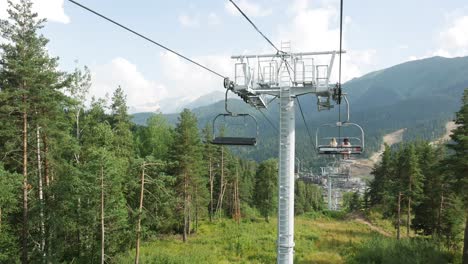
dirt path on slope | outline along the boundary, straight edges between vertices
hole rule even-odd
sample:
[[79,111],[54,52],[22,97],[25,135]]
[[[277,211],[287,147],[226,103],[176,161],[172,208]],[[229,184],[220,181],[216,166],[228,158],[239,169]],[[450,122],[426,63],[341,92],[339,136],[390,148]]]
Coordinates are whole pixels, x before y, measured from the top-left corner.
[[381,228],[372,224],[372,223],[367,220],[361,216],[357,216],[354,220],[359,223],[365,224],[366,225],[372,230],[381,234],[382,235],[387,237],[391,237],[392,235]]
[[[356,160],[352,166],[352,176],[361,176],[370,175],[370,173],[375,164],[380,161],[383,152],[385,148],[384,143],[390,146],[398,143],[403,140],[403,135],[407,128],[403,128],[388,134],[384,135],[383,139],[383,143],[380,147],[379,151],[374,153],[367,159],[360,159]],[[432,144],[442,144],[450,140],[450,136],[452,132],[458,126],[452,121],[446,123],[445,128],[445,133],[438,139],[430,143]]]
[[359,159],[355,161],[352,166],[352,176],[356,176],[369,175],[374,165],[380,160],[381,156],[385,149],[385,143],[390,146],[397,143],[401,142],[403,139],[403,134],[406,130],[406,128],[403,128],[388,134],[384,135],[383,142],[380,147],[379,151],[375,152],[371,155],[369,159]]
[[451,135],[453,130],[458,127],[458,125],[454,123],[456,122],[451,121],[447,123],[446,122],[445,129],[445,133],[443,136],[436,140],[430,143],[433,144],[441,144],[446,142],[450,140],[451,139],[450,136]]

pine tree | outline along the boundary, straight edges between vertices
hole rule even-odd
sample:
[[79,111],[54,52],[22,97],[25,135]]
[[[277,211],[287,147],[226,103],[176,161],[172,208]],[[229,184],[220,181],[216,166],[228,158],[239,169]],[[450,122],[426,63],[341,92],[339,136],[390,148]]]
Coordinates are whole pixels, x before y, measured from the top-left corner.
[[187,241],[187,237],[190,231],[190,218],[194,209],[194,198],[198,198],[199,193],[197,192],[206,186],[201,179],[203,167],[202,152],[202,147],[197,124],[197,120],[194,114],[187,109],[184,109],[179,118],[179,121],[175,129],[174,144],[172,150],[173,159],[177,164],[173,171],[177,179],[177,189],[179,196],[178,208],[181,215],[182,221],[181,225],[183,234],[183,242]]
[[205,162],[206,160],[208,175],[209,191],[210,195],[209,202],[209,211],[210,221],[213,221],[214,211],[214,201],[215,167],[215,155],[216,147],[210,143],[213,137],[213,134],[211,126],[208,123],[203,130],[204,145],[204,149],[203,153]]
[[389,146],[385,144],[385,149],[382,155],[382,159],[380,163],[375,166],[372,172],[374,178],[370,184],[369,198],[371,206],[381,205],[384,211],[388,210],[388,206],[389,202],[392,198],[392,194],[390,193],[390,189],[392,177],[392,161],[391,150]]
[[111,118],[110,123],[112,127],[115,137],[114,138],[113,146],[116,156],[123,158],[125,158],[129,163],[134,156],[133,143],[133,137],[131,131],[132,124],[128,112],[128,108],[126,102],[126,96],[123,91],[123,89],[119,86],[114,92],[112,98],[110,110],[111,110]]
[[[21,143],[14,139],[10,142],[10,146],[21,147],[21,164],[13,164],[16,159],[12,156],[12,167],[17,171],[21,170],[23,177],[23,217],[21,237],[22,250],[21,261],[27,263],[30,257],[29,251],[30,215],[30,202],[29,191],[31,183],[38,182],[41,230],[41,240],[40,254],[45,257],[44,202],[42,180],[42,169],[47,170],[47,165],[44,169],[41,165],[47,159],[41,159],[42,153],[38,149],[34,154],[36,158],[32,158],[29,144],[33,139],[37,140],[36,145],[40,148],[43,144],[39,140],[41,136],[39,128],[46,137],[50,133],[55,122],[50,118],[62,110],[61,106],[65,98],[59,90],[66,85],[67,79],[57,68],[58,59],[50,57],[46,48],[48,40],[38,32],[44,26],[45,19],[38,19],[37,14],[32,12],[32,2],[28,0],[22,0],[15,4],[9,1],[9,19],[0,21],[0,32],[5,41],[1,43],[2,55],[2,67],[0,71],[2,108],[0,112],[7,113],[8,118],[13,131],[21,135]],[[33,160],[37,161],[35,170],[39,181],[31,181],[29,176],[34,170],[31,164]],[[45,141],[43,145],[47,146]]]
[[420,231],[425,235],[434,235],[440,233],[440,218],[445,208],[447,198],[449,194],[445,180],[446,174],[441,167],[440,160],[444,157],[443,149],[433,147],[427,142],[418,142],[416,145],[417,152],[419,153],[419,162],[422,174],[424,175],[423,180],[423,192],[421,198],[421,202],[415,206],[414,211],[415,217],[413,223],[414,228],[416,231]]
[[0,248],[2,249],[0,252],[0,263],[7,263],[9,262],[14,263],[18,261],[18,257],[19,249],[17,245],[17,239],[13,228],[14,224],[7,220],[19,210],[16,204],[16,197],[20,195],[18,191],[21,186],[21,175],[16,174],[5,171],[2,164],[0,164],[0,240]]
[[136,136],[136,143],[140,157],[146,157],[150,155],[156,159],[165,160],[169,159],[170,152],[170,148],[173,143],[173,129],[162,114],[154,114],[148,118],[146,123],[146,127],[139,127]]
[[454,143],[452,144],[448,144],[449,149],[453,151],[453,154],[447,157],[446,161],[445,161],[451,174],[453,181],[452,189],[459,194],[465,205],[466,222],[465,227],[463,254],[463,264],[468,264],[468,192],[465,190],[468,190],[468,89],[465,89],[462,99],[462,108],[457,112],[455,121],[458,126],[452,133],[451,138]]
[[256,178],[254,193],[254,202],[261,215],[264,217],[266,222],[269,222],[269,217],[272,213],[276,211],[277,205],[277,191],[278,168],[278,164],[276,160],[268,160],[261,163],[257,169]]
[[411,211],[414,205],[414,204],[418,203],[421,197],[422,191],[423,176],[419,167],[418,158],[416,154],[415,148],[413,144],[409,144],[409,145],[405,147],[404,154],[403,164],[401,164],[403,171],[403,176],[402,181],[404,185],[404,192],[407,202],[407,218],[406,222],[407,228],[407,236],[409,237],[411,225],[412,215]]
[[[73,100],[70,105],[70,113],[72,114],[74,125],[75,134],[77,142],[80,142],[81,136],[82,128],[80,124],[85,106],[86,95],[87,95],[91,86],[91,74],[89,68],[85,66],[83,70],[76,68],[74,72],[71,76],[71,82],[68,90]],[[79,152],[78,149],[76,154],[75,152],[75,162],[79,164],[80,160]]]

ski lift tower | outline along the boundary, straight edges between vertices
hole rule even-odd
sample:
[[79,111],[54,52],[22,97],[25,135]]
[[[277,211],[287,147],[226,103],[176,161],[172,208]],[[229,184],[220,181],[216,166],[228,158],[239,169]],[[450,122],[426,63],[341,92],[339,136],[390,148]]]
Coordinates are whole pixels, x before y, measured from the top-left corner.
[[[327,190],[328,210],[337,210],[337,200],[336,189],[333,193],[333,182],[342,180],[348,181],[350,177],[350,164],[342,162],[333,162],[325,167],[321,167],[321,173],[322,177],[327,177]],[[332,200],[332,195],[336,198],[333,206]]]
[[[279,98],[280,109],[279,126],[279,176],[278,185],[279,189],[278,214],[277,263],[282,264],[293,264],[294,240],[294,190],[295,134],[295,122],[294,99],[298,96],[312,93],[317,96],[318,111],[332,108],[331,101],[336,93],[336,84],[330,84],[330,77],[335,55],[340,53],[340,51],[311,52],[295,53],[291,52],[290,42],[283,42],[280,51],[275,54],[251,55],[239,55],[230,57],[236,61],[234,81],[226,79],[224,84],[226,89],[230,89],[242,98],[245,102],[258,109],[266,108],[267,95]],[[328,64],[315,64],[316,56],[327,56],[331,57]]]

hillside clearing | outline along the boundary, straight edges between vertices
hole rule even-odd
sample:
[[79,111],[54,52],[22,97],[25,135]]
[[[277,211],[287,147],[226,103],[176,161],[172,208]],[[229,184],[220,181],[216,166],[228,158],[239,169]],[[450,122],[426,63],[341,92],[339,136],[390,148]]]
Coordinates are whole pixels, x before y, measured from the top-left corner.
[[[181,241],[180,236],[166,236],[152,242],[144,243],[141,252],[141,263],[274,263],[276,259],[276,219],[272,219],[269,223],[259,220],[244,220],[239,226],[232,220],[223,220],[213,223],[205,222],[201,224],[196,234],[185,244]],[[345,263],[346,256],[362,242],[377,237],[382,237],[381,232],[371,225],[358,220],[339,220],[322,217],[314,219],[306,217],[296,217],[295,236],[295,263]],[[117,263],[133,263],[134,251],[131,251],[117,258]]]
[[368,159],[361,159],[357,160],[353,163],[352,172],[353,177],[359,176],[370,175],[372,168],[380,159],[383,152],[385,148],[385,144],[390,146],[398,143],[403,140],[403,135],[407,128],[403,128],[398,130],[385,135],[384,134],[383,141],[378,152],[373,153]]
[[457,124],[454,123],[456,122],[451,121],[449,122],[447,122],[445,126],[445,131],[444,135],[443,135],[438,139],[432,142],[432,144],[436,144],[435,145],[444,143],[450,140],[451,139],[450,137],[452,133],[452,132],[456,127],[457,129]]

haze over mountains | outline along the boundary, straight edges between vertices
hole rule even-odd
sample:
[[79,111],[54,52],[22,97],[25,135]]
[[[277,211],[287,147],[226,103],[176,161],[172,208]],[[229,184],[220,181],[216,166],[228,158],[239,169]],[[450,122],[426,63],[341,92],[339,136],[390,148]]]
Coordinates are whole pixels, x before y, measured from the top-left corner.
[[[445,123],[453,118],[455,112],[460,108],[462,91],[468,87],[468,57],[451,58],[434,57],[426,59],[411,61],[378,71],[370,73],[345,83],[343,87],[349,98],[351,107],[351,121],[359,124],[365,129],[368,153],[379,148],[383,134],[403,128],[407,128],[403,136],[405,140],[418,138],[423,139],[433,139],[441,135],[444,131]],[[240,149],[248,155],[258,160],[275,156],[277,152],[277,142],[276,131],[262,116],[259,112],[237,99],[230,99],[230,107],[238,112],[248,112],[255,116],[259,122],[261,136],[259,146],[253,149]],[[216,114],[224,112],[223,96],[223,92],[218,92],[199,99],[184,107],[190,108],[198,116],[200,127],[210,123]],[[311,134],[315,134],[316,127],[324,123],[333,123],[338,121],[338,108],[318,113],[314,94],[299,97]],[[296,106],[296,119],[297,151],[299,156],[314,156],[308,135],[299,111]],[[278,128],[278,104],[274,101],[265,112]],[[136,124],[144,125],[146,119],[152,113],[138,113],[133,116]],[[167,114],[167,118],[172,123],[177,122],[177,114]],[[341,111],[344,118],[344,106]]]
[[[176,97],[178,98],[169,98],[162,100],[156,105],[148,105],[145,107],[152,108],[159,108],[159,112],[166,114],[179,113],[185,108],[192,109],[203,106],[208,105],[213,103],[224,99],[225,93],[221,90],[215,91],[201,96],[193,100],[190,96],[183,98]],[[222,87],[221,84],[220,82],[220,87]]]

